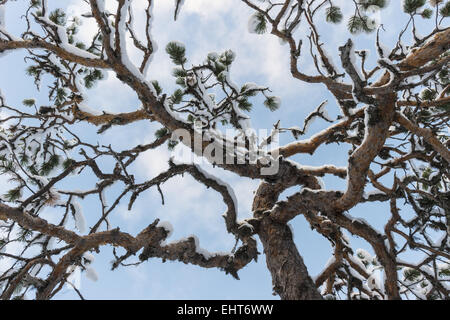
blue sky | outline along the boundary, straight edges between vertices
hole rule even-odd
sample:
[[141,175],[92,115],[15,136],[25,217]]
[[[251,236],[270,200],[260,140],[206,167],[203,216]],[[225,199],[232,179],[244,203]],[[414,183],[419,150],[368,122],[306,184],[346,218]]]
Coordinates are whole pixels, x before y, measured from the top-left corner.
[[[178,20],[173,22],[173,1],[156,0],[152,30],[154,41],[159,47],[150,66],[148,79],[157,79],[168,94],[175,89],[174,80],[170,74],[173,66],[164,50],[166,43],[175,40],[185,43],[190,63],[201,63],[209,52],[232,49],[237,55],[231,74],[234,81],[241,85],[248,81],[267,86],[282,99],[281,109],[273,113],[264,108],[261,100],[256,99],[254,109],[251,113],[253,126],[257,129],[269,129],[280,119],[283,127],[302,126],[304,117],[327,98],[330,102],[327,109],[332,117],[337,115],[336,104],[328,92],[320,85],[308,85],[290,77],[288,59],[289,50],[271,35],[255,35],[247,32],[247,20],[253,12],[238,0],[186,0]],[[103,247],[100,254],[95,254],[94,267],[99,275],[98,281],[94,282],[82,275],[81,290],[87,299],[273,299],[270,275],[266,268],[264,255],[255,263],[251,263],[239,273],[241,280],[237,281],[217,269],[208,270],[176,262],[163,263],[155,259],[136,267],[123,267],[111,272],[109,263],[113,259],[111,247]],[[186,175],[174,178],[162,186],[165,198],[163,207],[157,189],[149,190],[137,201],[132,211],[127,211],[125,201],[112,216],[111,223],[134,235],[156,218],[170,221],[175,229],[169,240],[174,240],[194,234],[200,238],[200,246],[210,251],[230,251],[234,245],[234,238],[226,232],[221,214],[226,210],[220,197]],[[16,52],[0,57],[0,87],[9,105],[19,105],[23,99],[32,97],[44,105],[46,100],[46,91],[36,92],[32,79],[25,76],[24,52]],[[134,111],[140,104],[135,94],[110,73],[107,78],[88,92],[87,106],[110,112]],[[117,150],[154,140],[154,132],[160,125],[144,122],[140,122],[126,127],[115,127],[98,137],[93,126],[81,124],[75,130],[88,139],[111,145]],[[291,222],[295,235],[295,242],[312,276],[319,273],[329,258],[332,250],[328,241],[312,231],[301,215]],[[337,66],[339,61],[337,47],[344,44],[349,37],[353,38],[358,49],[371,49],[370,61],[374,62],[374,34],[350,36],[344,23],[337,25],[319,23],[323,43]],[[250,217],[252,194],[260,182],[241,178],[227,172],[206,166],[208,170],[230,183],[238,198],[240,219]],[[147,152],[139,159],[133,169],[134,173],[141,181],[153,177],[168,167],[169,151],[164,147]],[[346,166],[348,146],[329,145],[318,149],[314,156],[302,155],[293,159],[306,165],[333,164],[339,166]],[[389,47],[396,42],[396,34],[406,16],[399,12],[401,1],[393,1],[379,16],[387,31],[381,33],[383,43]],[[382,229],[389,213],[387,204],[375,203],[357,206],[350,214],[367,219],[378,229]],[[9,5],[6,15],[7,26],[13,33],[22,31],[25,23],[20,17],[23,4],[19,1]],[[98,215],[98,199],[87,197],[82,203],[87,222],[95,222]],[[87,174],[70,178],[64,188],[88,189],[95,181]],[[81,1],[49,1],[50,7],[66,7],[69,14],[79,14],[85,11]],[[143,25],[144,1],[135,1],[136,26]],[[82,40],[87,40],[95,28],[94,24],[84,23],[78,36]],[[329,189],[344,189],[343,181],[327,176],[324,181]],[[311,62],[306,56],[299,67],[306,73],[314,73]],[[55,297],[59,299],[76,299],[77,295],[71,290],[66,290]],[[354,248],[362,247],[370,251],[366,243],[356,238],[351,238]],[[324,128],[326,123],[317,122],[310,129],[310,135]],[[44,215],[51,220],[61,214],[49,208]],[[106,194],[110,201],[119,189],[113,188]],[[292,137],[287,134],[280,139],[283,144],[292,141]],[[351,1],[336,1],[346,8],[350,9]],[[0,193],[6,190],[6,181],[0,180]],[[138,56],[132,52],[130,56],[135,62]],[[72,220],[68,226],[73,227]]]

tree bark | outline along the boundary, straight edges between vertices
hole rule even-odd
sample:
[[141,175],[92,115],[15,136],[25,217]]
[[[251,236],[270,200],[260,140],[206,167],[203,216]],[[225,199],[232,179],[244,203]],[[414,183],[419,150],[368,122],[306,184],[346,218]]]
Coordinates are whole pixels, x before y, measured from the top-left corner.
[[288,225],[270,221],[270,219],[264,219],[260,227],[258,234],[264,247],[264,251],[268,268],[271,272],[274,291],[284,300],[321,300],[322,298],[308,273],[307,268],[293,241],[292,233]]
[[309,275],[307,268],[294,242],[291,230],[287,224],[274,221],[268,216],[263,217],[266,211],[272,209],[278,199],[280,194],[287,188],[294,185],[303,184],[314,188],[314,181],[310,181],[308,177],[297,177],[287,176],[286,180],[276,184],[272,184],[264,182],[259,186],[254,197],[252,209],[254,213],[254,217],[260,220],[258,226],[257,233],[262,243],[268,269],[271,273],[274,292],[280,296],[282,300],[321,300],[322,298],[317,289],[314,282]]

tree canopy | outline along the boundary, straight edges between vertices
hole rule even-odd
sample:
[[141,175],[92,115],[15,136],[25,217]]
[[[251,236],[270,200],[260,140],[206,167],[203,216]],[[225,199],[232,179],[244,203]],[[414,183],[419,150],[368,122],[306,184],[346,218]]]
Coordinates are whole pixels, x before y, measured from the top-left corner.
[[[7,27],[8,7],[16,1],[0,0],[0,53],[25,52],[26,74],[34,80],[37,91],[47,93],[47,103],[31,97],[24,100],[21,105],[8,105],[8,96],[0,95],[0,175],[9,190],[0,197],[0,263],[7,260],[7,266],[0,274],[1,299],[20,299],[31,293],[38,299],[52,299],[67,285],[73,286],[81,298],[83,293],[73,284],[73,272],[78,269],[94,279],[98,276],[91,266],[95,252],[113,247],[111,269],[124,268],[156,258],[220,270],[237,279],[239,271],[263,255],[272,278],[273,293],[284,299],[448,299],[450,290],[450,220],[449,147],[450,83],[448,69],[450,58],[450,0],[403,0],[400,14],[407,17],[392,48],[382,44],[390,22],[376,20],[391,4],[384,0],[341,1],[335,0],[235,0],[236,4],[251,8],[247,31],[260,35],[267,33],[279,39],[289,56],[289,76],[300,84],[325,87],[334,101],[323,101],[296,127],[284,127],[282,99],[267,86],[250,83],[236,84],[231,69],[239,51],[205,52],[202,63],[192,61],[185,44],[175,41],[157,44],[151,32],[154,0],[145,0],[145,10],[135,11],[137,0],[80,0],[89,10],[75,17],[48,0],[23,1],[22,34],[13,34]],[[158,219],[142,227],[139,233],[131,235],[110,220],[124,202],[129,211],[150,188],[158,189],[163,205],[165,200],[161,185],[179,175],[187,175],[221,197],[227,210],[223,215],[226,229],[236,240],[231,252],[210,253],[200,247],[196,236],[170,241],[171,225]],[[254,194],[251,218],[239,220],[235,191],[230,185],[198,164],[168,159],[169,169],[147,180],[136,173],[137,161],[150,149],[173,148],[181,145],[217,168],[260,183]],[[311,228],[329,241],[333,254],[321,273],[313,279],[294,241],[289,222],[302,214]],[[141,105],[132,110],[116,113],[103,111],[97,106],[86,106],[89,89],[106,78],[107,73],[112,74],[135,93]],[[140,121],[161,124],[153,140],[122,150],[99,143],[99,134],[134,125]],[[310,156],[333,145],[349,146],[346,167],[323,163],[317,166],[302,165],[299,155]],[[158,80],[147,77],[157,47],[165,51],[174,68],[166,72],[172,74],[177,90],[166,91]],[[382,231],[359,217],[355,206],[369,202],[388,202],[390,210]],[[255,112],[279,113],[279,120],[265,137],[259,137],[250,119]],[[323,31],[339,23],[346,24],[349,34],[341,39],[341,46],[333,47],[322,41]],[[346,233],[362,238],[372,249],[374,254],[352,246]],[[320,179],[332,175],[346,186],[341,190],[328,189]],[[82,23],[94,23],[95,29],[88,42],[78,37]],[[174,20],[179,18],[190,1],[176,0],[173,6]],[[313,120],[323,121],[327,127],[305,139]],[[373,47],[360,49],[357,34],[368,33]],[[96,127],[97,135],[83,135],[79,128],[86,124]],[[331,117],[327,111],[331,104],[337,109],[337,117]],[[289,136],[290,143],[278,145],[280,135]],[[411,258],[417,252],[425,257],[418,262]],[[82,205],[84,199],[92,199],[97,204]],[[19,253],[10,253],[11,246],[19,246]],[[89,212],[89,224],[83,212]],[[82,179],[73,184],[72,177]]]

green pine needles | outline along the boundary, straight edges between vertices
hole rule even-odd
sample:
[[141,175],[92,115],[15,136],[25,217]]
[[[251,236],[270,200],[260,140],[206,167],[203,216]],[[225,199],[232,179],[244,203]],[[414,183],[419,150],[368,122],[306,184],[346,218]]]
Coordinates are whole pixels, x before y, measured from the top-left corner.
[[177,65],[183,65],[187,60],[185,56],[186,50],[184,45],[178,42],[169,42],[166,47],[166,51],[169,55],[173,63]]

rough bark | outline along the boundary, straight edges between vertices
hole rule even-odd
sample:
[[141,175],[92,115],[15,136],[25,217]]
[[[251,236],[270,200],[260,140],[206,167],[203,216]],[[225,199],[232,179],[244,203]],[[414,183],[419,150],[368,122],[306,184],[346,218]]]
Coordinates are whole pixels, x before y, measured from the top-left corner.
[[318,187],[315,182],[308,179],[291,179],[283,183],[277,184],[262,183],[256,193],[253,204],[253,209],[255,217],[260,219],[257,230],[258,235],[263,245],[266,262],[268,268],[271,273],[274,293],[278,294],[283,300],[319,300],[323,298],[319,293],[293,240],[292,233],[289,226],[284,222],[273,221],[269,216],[264,216],[264,211],[270,210],[277,201],[280,194],[287,188],[293,185],[300,184],[304,184],[314,188]]
[[272,275],[273,289],[283,300],[321,300],[322,297],[317,290],[314,282],[309,275],[307,268],[294,243],[291,230],[287,224],[280,224],[266,219],[262,223],[258,234],[263,245],[267,266]]

